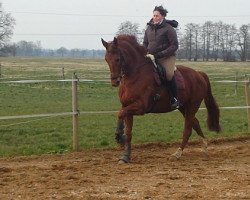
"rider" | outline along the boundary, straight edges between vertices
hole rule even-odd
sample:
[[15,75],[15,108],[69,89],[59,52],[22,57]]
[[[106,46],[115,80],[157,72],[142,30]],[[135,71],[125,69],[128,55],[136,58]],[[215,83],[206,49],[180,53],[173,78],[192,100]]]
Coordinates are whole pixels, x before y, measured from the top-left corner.
[[176,109],[180,107],[180,104],[177,95],[177,89],[176,82],[174,74],[176,57],[176,52],[178,48],[178,41],[176,32],[174,28],[178,27],[178,22],[174,20],[166,20],[166,16],[168,12],[166,9],[161,6],[156,6],[153,11],[153,18],[146,24],[148,25],[146,29],[144,37],[143,44],[147,49],[148,53],[147,56],[152,60],[158,59],[156,60],[165,68],[167,81],[170,86],[170,91],[172,94],[171,105],[172,109]]

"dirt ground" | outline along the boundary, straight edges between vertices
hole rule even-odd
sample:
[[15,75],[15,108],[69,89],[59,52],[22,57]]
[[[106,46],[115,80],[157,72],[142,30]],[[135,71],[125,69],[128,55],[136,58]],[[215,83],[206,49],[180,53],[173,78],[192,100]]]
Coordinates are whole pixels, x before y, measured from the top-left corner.
[[60,155],[49,155],[7,158],[0,158],[0,199],[6,200],[11,199],[33,200],[38,199],[109,199],[174,199],[250,199],[250,137],[235,139],[209,142],[209,157],[205,157],[201,152],[199,143],[190,144],[185,150],[182,157],[179,161],[174,162],[168,161],[168,156],[177,149],[177,145],[156,144],[147,144],[133,147],[132,152],[132,160],[130,164],[126,164],[118,165],[117,159],[120,155],[122,149],[112,149],[85,151]]

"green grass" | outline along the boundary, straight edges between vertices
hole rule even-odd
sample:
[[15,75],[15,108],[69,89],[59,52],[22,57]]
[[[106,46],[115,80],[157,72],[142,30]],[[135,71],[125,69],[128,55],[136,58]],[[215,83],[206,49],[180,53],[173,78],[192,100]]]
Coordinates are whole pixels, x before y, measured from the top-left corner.
[[[36,79],[50,79],[54,80],[62,78],[62,67],[64,67],[66,79],[71,78],[74,71],[81,78],[97,80],[103,80],[108,79],[109,75],[108,67],[104,60],[76,59],[46,58],[1,58],[0,61],[2,65],[1,69],[2,79],[0,79],[0,90],[1,94],[0,101],[0,116],[22,115],[46,113],[71,112],[71,82],[55,82],[26,84],[2,83],[7,80]],[[71,116],[65,116],[63,117],[55,117],[8,120],[0,120],[0,156],[29,155],[33,154],[56,153],[60,153],[67,152],[72,150],[72,121]],[[78,100],[79,108],[82,113],[79,118],[80,149],[115,147],[114,133],[116,124],[116,117],[117,113],[101,114],[84,114],[84,111],[103,111],[118,110],[120,106],[119,100],[117,94],[117,88],[113,88],[108,82],[99,81],[95,82],[80,82],[78,85]],[[134,120],[133,137],[133,144],[158,141],[163,142],[173,142],[180,141],[182,135],[183,123],[183,116],[178,112],[161,114],[149,114],[142,116],[136,116]],[[246,110],[242,109],[236,110],[221,110],[221,124],[224,132],[217,134],[209,132],[206,127],[206,111],[202,110],[197,113],[201,125],[204,132],[209,138],[232,137],[246,135],[248,131],[247,117]],[[244,74],[250,74],[250,64],[237,62],[233,63],[215,62],[178,62],[178,64],[183,64],[208,73],[211,81],[220,80],[234,80],[235,73],[238,73],[238,80],[244,80]],[[213,93],[220,106],[236,106],[245,105],[244,83],[237,83],[237,95],[235,92],[236,84],[220,83],[212,82],[212,87]],[[192,134],[192,139],[197,139],[196,134]]]

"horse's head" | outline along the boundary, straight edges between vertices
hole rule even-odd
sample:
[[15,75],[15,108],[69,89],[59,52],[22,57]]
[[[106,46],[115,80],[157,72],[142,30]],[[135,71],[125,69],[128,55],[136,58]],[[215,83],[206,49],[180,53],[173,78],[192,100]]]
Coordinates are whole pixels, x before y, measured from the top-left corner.
[[111,42],[107,42],[102,39],[101,40],[103,45],[106,49],[105,59],[109,66],[110,71],[111,75],[111,84],[116,87],[119,86],[122,76],[122,64],[123,66],[122,59],[122,55],[118,47],[118,42],[116,38],[113,38],[115,39]]

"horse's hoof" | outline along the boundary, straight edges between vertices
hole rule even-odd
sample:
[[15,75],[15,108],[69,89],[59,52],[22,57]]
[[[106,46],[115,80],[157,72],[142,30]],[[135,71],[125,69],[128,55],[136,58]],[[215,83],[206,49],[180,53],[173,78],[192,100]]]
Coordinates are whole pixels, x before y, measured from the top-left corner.
[[125,144],[123,144],[117,143],[117,146],[122,149],[124,148]]
[[127,162],[123,160],[119,160],[118,163],[119,164],[127,164]]
[[209,157],[209,153],[207,147],[205,147],[201,148],[201,150],[202,154],[206,157]]
[[175,161],[179,160],[182,154],[182,152],[183,150],[179,147],[176,152],[169,157],[170,162],[171,161]]
[[126,155],[125,155],[121,156],[121,157],[118,162],[119,164],[128,163],[130,162],[130,157]]
[[174,162],[174,161],[178,161],[180,159],[178,158],[174,155],[172,155],[169,157],[169,161]]
[[209,158],[210,157],[208,151],[202,151],[202,153],[205,158]]

